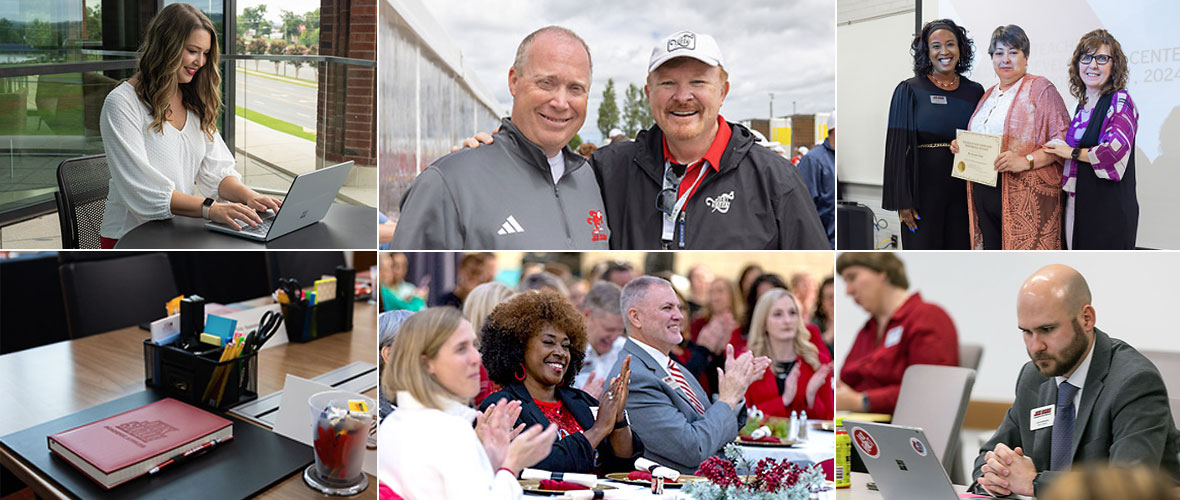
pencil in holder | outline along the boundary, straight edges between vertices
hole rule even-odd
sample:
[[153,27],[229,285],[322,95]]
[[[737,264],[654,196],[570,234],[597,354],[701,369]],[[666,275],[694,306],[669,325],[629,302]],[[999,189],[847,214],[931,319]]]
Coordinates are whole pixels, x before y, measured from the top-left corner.
[[238,356],[222,361],[223,349],[215,349],[201,355],[170,345],[157,345],[148,340],[144,340],[145,385],[159,389],[169,396],[192,404],[223,410],[257,398],[257,352],[243,352]]

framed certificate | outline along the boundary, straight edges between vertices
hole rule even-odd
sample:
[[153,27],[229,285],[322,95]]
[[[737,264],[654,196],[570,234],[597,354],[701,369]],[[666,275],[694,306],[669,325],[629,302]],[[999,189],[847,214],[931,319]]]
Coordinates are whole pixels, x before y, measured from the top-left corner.
[[994,163],[1001,151],[1001,136],[968,131],[959,129],[956,136],[960,153],[954,155],[951,176],[993,187],[997,185],[997,174]]

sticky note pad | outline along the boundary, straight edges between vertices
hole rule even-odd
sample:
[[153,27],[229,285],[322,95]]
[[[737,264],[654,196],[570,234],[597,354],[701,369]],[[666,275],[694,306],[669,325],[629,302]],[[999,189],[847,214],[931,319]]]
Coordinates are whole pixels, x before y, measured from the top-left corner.
[[200,336],[200,342],[220,347],[224,345],[225,339],[219,336],[208,333],[202,333]]
[[337,293],[337,279],[333,277],[333,278],[322,279],[314,282],[314,286],[316,295],[316,303],[322,303],[335,298]]
[[224,339],[231,339],[236,329],[237,320],[227,318],[211,314],[206,317],[204,332],[221,337]]
[[170,299],[166,304],[166,316],[171,316],[179,314],[180,302],[185,296],[181,295]]
[[369,409],[366,401],[362,400],[348,400],[349,411],[352,412],[368,413]]

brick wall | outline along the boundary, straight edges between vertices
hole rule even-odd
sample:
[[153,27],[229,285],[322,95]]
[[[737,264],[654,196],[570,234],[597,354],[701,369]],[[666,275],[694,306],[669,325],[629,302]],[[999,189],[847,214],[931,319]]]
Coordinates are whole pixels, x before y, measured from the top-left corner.
[[[319,73],[319,83],[316,152],[325,158],[327,164],[353,160],[357,166],[375,167],[377,163],[376,134],[376,68],[325,62],[325,66]],[[321,0],[320,55],[376,60],[377,7],[376,0]]]

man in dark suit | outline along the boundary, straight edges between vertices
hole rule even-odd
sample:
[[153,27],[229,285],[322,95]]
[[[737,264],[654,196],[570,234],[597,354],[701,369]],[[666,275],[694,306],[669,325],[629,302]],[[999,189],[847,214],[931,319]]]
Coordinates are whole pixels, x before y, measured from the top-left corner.
[[1064,265],[1052,265],[1042,268],[1024,282],[1017,297],[1017,318],[1031,361],[1023,366],[1017,381],[1015,401],[992,438],[982,448],[974,467],[975,486],[997,494],[1040,495],[1056,476],[1083,462],[1108,462],[1116,464],[1141,464],[1160,468],[1175,479],[1180,480],[1180,434],[1172,419],[1165,387],[1156,367],[1129,345],[1095,328],[1096,316],[1087,282],[1076,270]]
[[728,346],[724,371],[719,368],[718,399],[714,403],[686,368],[669,357],[670,350],[681,341],[679,301],[669,282],[652,276],[642,276],[627,283],[621,294],[620,306],[629,337],[607,380],[611,380],[619,374],[623,360],[631,356],[631,376],[626,408],[633,433],[646,444],[644,457],[684,473],[693,473],[702,461],[718,452],[736,437],[745,420],[744,394],[751,383],[759,379],[771,363],[768,357],[753,357],[748,351],[735,358],[732,345]]

